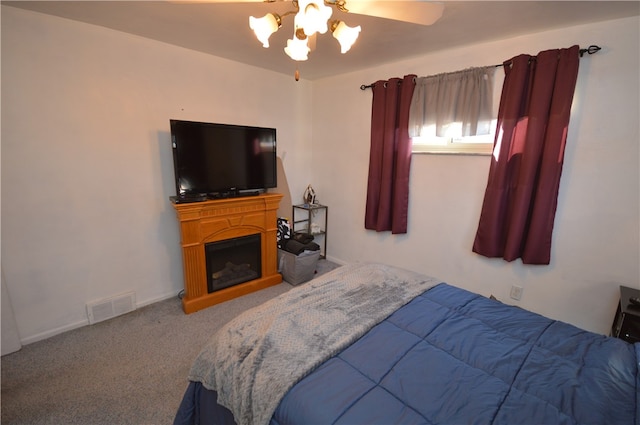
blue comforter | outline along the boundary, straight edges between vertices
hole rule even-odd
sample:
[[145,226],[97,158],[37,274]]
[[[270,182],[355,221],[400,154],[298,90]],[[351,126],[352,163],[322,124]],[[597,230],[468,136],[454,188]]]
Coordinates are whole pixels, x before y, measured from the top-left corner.
[[346,423],[493,424],[633,424],[638,422],[638,360],[636,347],[623,341],[594,334],[442,283],[420,296],[373,329],[364,337],[300,382],[284,398],[273,419],[273,424]]
[[[596,334],[441,283],[420,295],[373,328],[360,339],[298,382],[283,398],[271,421],[273,425],[302,424],[472,424],[639,424],[638,404],[640,344],[632,345],[621,340]],[[214,423],[204,410],[203,389],[192,383],[177,418],[198,417],[194,421],[180,423]]]

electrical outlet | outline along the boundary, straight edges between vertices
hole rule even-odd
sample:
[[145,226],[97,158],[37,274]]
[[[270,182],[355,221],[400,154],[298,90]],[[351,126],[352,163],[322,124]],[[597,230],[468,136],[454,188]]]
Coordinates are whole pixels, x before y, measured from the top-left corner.
[[515,300],[520,300],[522,296],[523,291],[523,287],[515,285],[512,285],[510,293],[510,298],[514,299]]

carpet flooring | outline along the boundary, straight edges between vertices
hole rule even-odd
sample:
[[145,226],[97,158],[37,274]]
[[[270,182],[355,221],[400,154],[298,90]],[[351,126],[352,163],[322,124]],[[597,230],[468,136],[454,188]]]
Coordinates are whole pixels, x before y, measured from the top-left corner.
[[[20,351],[1,357],[1,424],[110,425],[118,424],[151,425],[171,424],[188,383],[186,377],[194,359],[214,331],[243,311],[258,305],[289,290],[292,286],[285,282],[278,285],[187,315],[183,313],[180,301],[177,297],[150,305],[113,319],[67,332],[23,347]],[[319,260],[317,276],[339,266],[325,260]]]

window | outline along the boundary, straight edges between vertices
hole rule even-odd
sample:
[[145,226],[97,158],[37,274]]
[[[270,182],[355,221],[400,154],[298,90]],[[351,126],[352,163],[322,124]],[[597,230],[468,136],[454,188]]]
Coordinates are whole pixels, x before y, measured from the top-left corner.
[[441,154],[469,154],[490,155],[492,154],[497,122],[497,116],[500,100],[502,85],[504,78],[504,73],[500,72],[493,73],[492,92],[492,119],[479,128],[477,132],[485,134],[469,136],[462,136],[462,122],[449,122],[441,126],[441,130],[442,136],[436,136],[436,128],[435,124],[430,124],[421,128],[420,136],[412,137],[412,153],[418,153]]
[[491,155],[493,150],[493,145],[497,119],[491,121],[489,134],[471,136],[439,137],[434,134],[430,136],[412,137],[412,153],[452,154],[474,154]]

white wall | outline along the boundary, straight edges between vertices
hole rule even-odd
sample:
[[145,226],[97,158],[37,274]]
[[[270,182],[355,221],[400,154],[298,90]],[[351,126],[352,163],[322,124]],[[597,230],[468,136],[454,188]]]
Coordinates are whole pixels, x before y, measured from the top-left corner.
[[[502,300],[593,331],[608,334],[615,310],[619,284],[640,288],[639,253],[640,136],[639,127],[639,18],[631,18],[557,30],[436,53],[314,82],[313,183],[320,200],[329,206],[328,257],[343,262],[368,260],[381,261],[421,271],[457,285],[485,295],[493,294]],[[423,76],[498,63],[522,53],[534,54],[547,49],[573,46],[597,44],[604,49],[595,55],[582,58],[573,106],[553,239],[551,264],[547,266],[525,266],[518,260],[511,263],[479,256],[471,252],[491,159],[485,156],[414,155],[412,162],[408,235],[397,236],[364,230],[364,219],[370,136],[371,90],[360,91],[360,85],[408,74]],[[524,293],[520,303],[508,298],[511,284],[523,285]]]
[[4,273],[2,273],[1,278],[1,348],[1,356],[20,350],[21,346],[20,336],[19,336],[12,305],[4,279]]
[[[512,282],[525,286],[521,306],[606,334],[611,322],[619,284],[638,286],[639,230],[638,18],[561,30],[429,55],[312,83],[195,52],[90,25],[2,6],[2,266],[23,345],[87,323],[85,303],[135,289],[139,306],[177,294],[182,287],[182,266],[177,223],[168,198],[174,191],[168,120],[174,118],[277,127],[278,144],[293,202],[298,202],[308,182],[314,185],[320,201],[329,205],[328,254],[336,261],[379,260],[419,270],[486,295],[492,293],[506,301]],[[427,75],[500,62],[516,54],[576,44],[601,44],[603,51],[581,61],[555,229],[551,266],[537,267],[483,258],[470,253],[490,162],[487,157],[414,156],[412,171],[409,235],[395,236],[364,231],[364,207],[368,164],[371,92],[358,89],[361,84],[411,73]]]
[[279,151],[292,192],[301,193],[309,182],[310,142],[310,82],[279,74],[95,26],[4,6],[2,8],[2,265],[22,342],[26,344],[87,323],[85,303],[135,290],[138,306],[176,295],[183,288],[182,263],[177,220],[168,196],[175,194],[168,122],[172,118],[276,127]]

